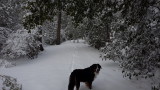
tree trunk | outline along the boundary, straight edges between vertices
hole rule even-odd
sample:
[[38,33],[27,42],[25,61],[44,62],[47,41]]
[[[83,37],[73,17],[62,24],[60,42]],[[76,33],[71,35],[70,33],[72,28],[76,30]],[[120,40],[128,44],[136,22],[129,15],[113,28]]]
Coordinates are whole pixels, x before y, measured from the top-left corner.
[[41,42],[39,46],[40,51],[44,51],[44,49],[42,43],[42,35],[43,37],[42,33],[43,35],[41,25],[39,28],[39,33],[40,35],[38,40]]
[[58,11],[58,15],[57,28],[57,36],[56,43],[58,46],[61,42],[61,37],[60,39],[61,34],[60,36],[61,32],[61,12],[62,14],[61,9],[61,4],[60,0],[59,0],[58,5],[59,10]]
[[106,36],[106,42],[110,42],[111,41],[110,38],[110,31],[111,31],[109,27],[109,24],[105,24],[107,25],[106,28],[106,34],[107,38]]

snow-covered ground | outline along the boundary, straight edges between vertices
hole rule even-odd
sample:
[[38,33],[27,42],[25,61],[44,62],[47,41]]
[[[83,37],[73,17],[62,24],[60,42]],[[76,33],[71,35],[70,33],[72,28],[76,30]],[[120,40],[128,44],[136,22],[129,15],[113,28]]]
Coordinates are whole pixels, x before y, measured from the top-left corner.
[[[52,46],[48,46],[46,47],[44,52],[39,55],[39,57],[33,60],[23,59],[17,60],[17,65],[13,67],[7,68],[0,68],[0,75],[8,75],[17,78],[18,82],[22,84],[22,86],[23,90],[67,90],[69,76],[73,69],[81,68],[85,68],[88,67],[94,63],[98,63],[102,65],[102,69],[97,77],[93,83],[93,89],[91,90],[149,90],[151,89],[149,84],[144,80],[130,80],[127,78],[123,78],[123,74],[121,73],[121,69],[116,62],[110,61],[102,61],[99,57],[100,52],[90,47],[82,41],[79,43],[74,43],[71,41],[67,41],[67,42],[60,44],[62,45]],[[81,83],[80,90],[90,90],[82,83]],[[0,86],[0,90],[1,90],[1,84]]]

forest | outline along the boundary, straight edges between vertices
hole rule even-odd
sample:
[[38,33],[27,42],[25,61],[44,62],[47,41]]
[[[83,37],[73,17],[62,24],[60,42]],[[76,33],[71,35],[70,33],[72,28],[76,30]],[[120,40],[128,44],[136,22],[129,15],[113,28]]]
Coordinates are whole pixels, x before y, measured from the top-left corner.
[[[28,58],[29,60],[33,60],[41,56],[41,52],[45,52],[45,46],[55,46],[60,45],[68,40],[72,40],[77,44],[79,39],[83,39],[90,46],[100,51],[101,53],[99,56],[102,61],[112,60],[119,63],[119,65],[122,69],[123,76],[130,79],[135,78],[139,79],[140,78],[151,79],[151,90],[160,90],[160,0],[0,0],[0,68],[5,64],[20,58]],[[21,87],[16,84],[11,84],[9,90],[21,90]],[[9,77],[0,74],[0,79],[5,78],[8,82],[13,83],[17,83]],[[8,90],[7,88],[2,90]]]

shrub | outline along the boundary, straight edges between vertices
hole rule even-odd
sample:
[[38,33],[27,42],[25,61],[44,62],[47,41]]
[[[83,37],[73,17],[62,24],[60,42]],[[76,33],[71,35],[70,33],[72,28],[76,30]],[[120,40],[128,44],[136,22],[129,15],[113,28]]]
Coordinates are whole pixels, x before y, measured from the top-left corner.
[[6,41],[8,37],[12,30],[7,28],[1,27],[0,28],[0,52],[1,50],[3,45]]
[[3,58],[8,59],[14,59],[19,58],[25,56],[27,56],[29,58],[34,59],[32,58],[37,57],[39,50],[39,46],[40,42],[37,40],[36,39],[36,35],[34,34],[28,33],[28,31],[26,30],[17,30],[16,32],[10,35],[10,36],[4,45],[4,46],[1,52],[3,54]]
[[[1,75],[0,74],[0,78],[2,81],[2,90],[22,90],[22,85],[17,83],[17,79],[9,76]],[[0,86],[0,88],[1,88],[1,87]]]

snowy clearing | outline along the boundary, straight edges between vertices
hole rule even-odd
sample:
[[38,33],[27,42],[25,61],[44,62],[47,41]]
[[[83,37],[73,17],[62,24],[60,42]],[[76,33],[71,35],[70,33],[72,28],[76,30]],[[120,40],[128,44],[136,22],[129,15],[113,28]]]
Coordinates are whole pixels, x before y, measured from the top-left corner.
[[[3,75],[8,75],[17,78],[18,82],[22,84],[22,86],[23,90],[67,90],[68,88],[68,82],[69,76],[73,69],[81,68],[85,68],[88,67],[94,63],[98,63],[102,65],[102,69],[97,77],[93,83],[93,89],[91,90],[149,90],[151,89],[149,83],[145,83],[148,81],[144,80],[138,80],[140,81],[134,80],[130,80],[127,78],[123,78],[123,74],[121,72],[121,68],[119,68],[118,64],[112,61],[102,61],[99,57],[100,52],[99,51],[95,49],[90,47],[82,41],[79,43],[74,43],[71,41],[67,41],[67,42],[60,44],[62,45],[52,46],[48,46],[46,47],[44,52],[37,58],[33,60],[23,59],[17,60],[17,65],[13,67],[7,68],[0,68],[0,74]],[[82,83],[81,83],[80,90],[90,90]],[[2,84],[0,80],[0,82],[0,87]]]

